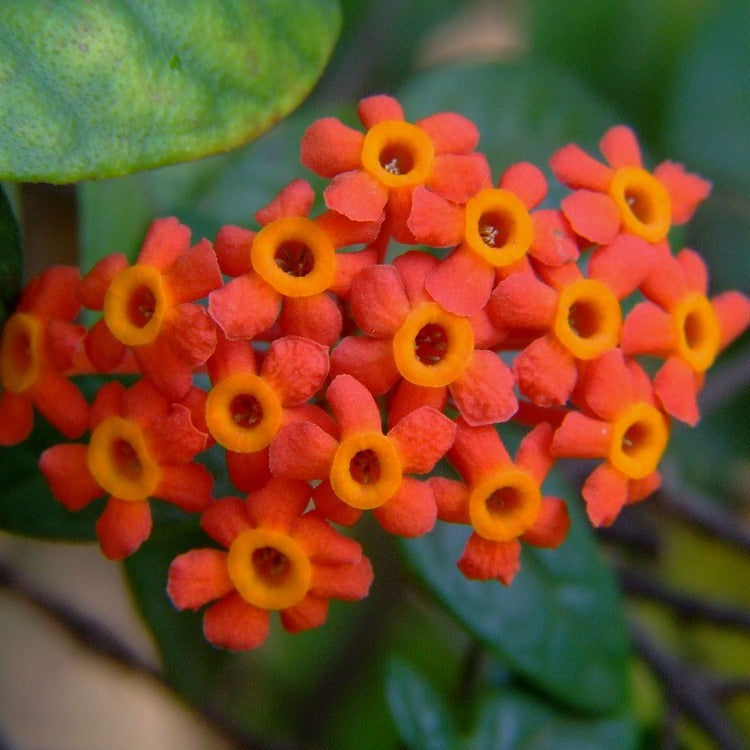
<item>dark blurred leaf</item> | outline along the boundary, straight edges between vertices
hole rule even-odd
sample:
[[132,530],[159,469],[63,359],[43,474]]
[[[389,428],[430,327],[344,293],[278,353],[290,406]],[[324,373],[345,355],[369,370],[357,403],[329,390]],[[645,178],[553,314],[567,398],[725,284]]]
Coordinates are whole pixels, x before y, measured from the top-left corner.
[[89,541],[95,539],[94,525],[103,505],[97,501],[80,512],[70,512],[54,499],[47,483],[38,467],[39,454],[49,446],[68,441],[36,414],[35,428],[29,439],[19,445],[0,448],[0,475],[2,483],[0,494],[0,528],[6,531],[27,536],[56,540],[77,541]]
[[9,0],[0,6],[0,65],[4,72],[0,116],[6,136],[0,141],[0,176],[11,179],[62,182],[122,174],[231,149],[253,138],[295,107],[310,90],[330,55],[339,27],[339,11],[335,0],[213,0],[204,3],[163,0],[156,2],[101,0],[87,3],[65,0],[52,4],[35,0]]
[[465,750],[603,750],[628,750],[636,746],[636,734],[634,721],[631,717],[623,715],[592,720],[565,712],[530,696],[517,691],[508,691],[488,697],[483,704],[474,728],[464,746]]
[[12,311],[15,302],[21,291],[23,265],[20,232],[11,207],[4,190],[0,185],[0,325]]
[[660,145],[668,100],[666,96],[683,52],[704,20],[713,0],[631,0],[625,3],[614,0],[535,0],[530,4],[532,53],[537,59],[550,61],[559,69],[573,73],[611,101],[622,112],[621,116],[641,133],[646,141],[654,145]]
[[[715,179],[721,179],[725,187],[738,189],[750,194],[750,150],[747,145],[750,128],[750,6],[745,0],[731,0],[718,4],[716,13],[705,23],[694,47],[684,60],[672,95],[668,131],[671,145],[690,166]],[[748,206],[745,201],[745,219],[747,223]]]
[[564,703],[585,710],[606,712],[616,710],[626,700],[626,672],[629,649],[620,600],[610,572],[603,562],[587,521],[583,516],[578,498],[552,474],[544,488],[548,493],[574,499],[569,505],[572,524],[569,536],[561,548],[553,551],[524,547],[521,571],[509,588],[493,581],[481,582],[467,580],[455,566],[470,531],[465,527],[442,524],[424,538],[404,542],[409,561],[419,575],[450,612],[476,637],[500,657],[509,667]]
[[402,738],[408,746],[414,750],[448,750],[454,747],[457,741],[456,730],[449,708],[445,702],[414,668],[401,659],[394,658],[389,665],[387,677],[386,692],[391,713],[399,729]]

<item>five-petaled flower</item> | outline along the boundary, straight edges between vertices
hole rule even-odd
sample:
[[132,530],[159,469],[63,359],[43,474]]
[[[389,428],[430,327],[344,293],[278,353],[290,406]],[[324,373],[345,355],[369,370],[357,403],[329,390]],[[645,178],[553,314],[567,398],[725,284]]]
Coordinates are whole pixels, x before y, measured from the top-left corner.
[[377,235],[381,221],[356,222],[330,210],[312,219],[307,217],[315,198],[310,183],[296,179],[284,188],[270,204],[256,213],[256,218],[263,228],[257,233],[230,224],[222,228],[216,238],[216,250],[222,270],[235,278],[209,295],[209,312],[229,339],[250,339],[265,333],[278,319],[281,335],[300,335],[330,346],[340,337],[343,316],[331,291],[341,297],[347,297],[353,276],[363,267],[374,262],[376,254],[371,250],[336,253],[339,248],[370,242]]
[[606,459],[588,477],[584,483],[582,493],[590,520],[594,526],[609,526],[616,518],[624,505],[644,499],[660,485],[660,477],[657,468],[667,443],[670,429],[669,420],[655,402],[651,381],[636,361],[625,358],[620,349],[612,349],[586,367],[579,388],[582,400],[581,411],[570,411],[555,432],[551,447],[551,454],[558,457],[598,458]]
[[213,475],[204,467],[192,459],[206,447],[207,435],[195,427],[191,410],[201,405],[201,398],[187,398],[185,404],[169,402],[146,378],[127,389],[118,382],[108,383],[99,390],[91,408],[91,434],[88,444],[69,443],[53,446],[42,453],[39,463],[55,497],[69,510],[78,511],[103,495],[109,496],[106,505],[96,524],[96,531],[103,552],[109,559],[120,560],[135,552],[151,534],[152,520],[149,499],[154,498],[169,502],[189,512],[200,512],[210,504]]
[[81,281],[78,269],[68,266],[56,266],[47,270],[30,282],[17,305],[14,313],[5,323],[0,340],[0,384],[2,388],[0,399],[0,445],[12,445],[24,441],[32,431],[34,406],[54,426],[68,438],[78,438],[86,431],[89,418],[89,405],[78,388],[67,376],[76,372],[92,370],[84,361],[82,346],[85,329],[73,322],[81,307],[76,294]]
[[396,386],[389,408],[389,424],[393,424],[415,407],[427,405],[443,410],[449,392],[457,408],[467,422],[476,425],[507,421],[517,408],[512,372],[498,356],[487,348],[497,335],[483,312],[469,318],[450,313],[428,295],[425,289],[425,278],[439,261],[425,252],[411,251],[396,258],[392,264],[371,266],[358,274],[353,284],[350,300],[353,317],[366,336],[348,336],[332,352],[331,369],[334,374],[347,373],[353,375],[375,395],[383,394]]
[[417,241],[435,247],[457,247],[427,275],[425,287],[428,293],[448,311],[461,315],[472,315],[484,307],[498,276],[506,275],[519,268],[527,253],[545,265],[554,266],[577,259],[579,254],[576,238],[561,213],[554,209],[531,210],[543,201],[547,192],[547,182],[541,171],[529,162],[521,162],[506,169],[495,188],[487,185],[463,205],[456,204],[425,188],[415,189],[408,224]]
[[353,220],[361,222],[383,221],[381,240],[386,242],[390,236],[400,242],[415,243],[408,225],[413,191],[423,185],[445,198],[461,204],[475,194],[488,178],[489,169],[485,156],[474,151],[480,136],[475,125],[462,116],[454,113],[437,113],[412,123],[405,121],[402,106],[391,96],[377,95],[360,100],[357,114],[366,130],[364,134],[331,117],[318,120],[307,129],[301,141],[301,162],[316,174],[332,180],[324,192],[326,206]]
[[387,434],[383,434],[380,411],[372,395],[359,381],[348,375],[338,375],[325,392],[341,433],[338,440],[315,424],[308,422],[294,422],[280,431],[270,450],[270,467],[273,475],[297,479],[323,479],[313,492],[317,510],[334,522],[350,525],[356,522],[365,510],[372,510],[376,519],[390,533],[406,536],[418,536],[432,529],[437,518],[432,490],[425,482],[408,475],[428,473],[453,443],[455,424],[432,407],[424,406],[413,411],[397,423]]
[[204,307],[194,303],[222,284],[222,277],[211,243],[205,239],[190,248],[190,230],[172,217],[152,222],[135,264],[131,266],[124,254],[112,254],[100,260],[84,278],[81,287],[81,297],[86,308],[103,311],[103,318],[91,328],[86,340],[87,351],[94,365],[104,372],[119,366],[128,350],[132,351],[141,373],[150,379],[169,399],[180,400],[193,385],[193,373],[196,367],[204,364],[213,351],[216,343],[215,327]]
[[432,477],[429,482],[434,491],[439,517],[443,521],[471,525],[472,531],[457,565],[467,578],[483,580],[495,578],[506,585],[510,584],[520,568],[521,541],[538,547],[557,547],[565,540],[570,524],[566,504],[561,498],[542,495],[541,486],[553,463],[549,450],[553,432],[549,423],[538,424],[521,442],[514,462],[511,458],[496,430],[491,426],[471,427],[459,419],[454,443],[448,454],[449,459],[465,481],[458,481],[442,477]]
[[662,162],[651,173],[643,167],[640,147],[634,132],[624,124],[608,129],[598,144],[608,164],[600,163],[575,144],[568,144],[554,153],[549,161],[556,178],[575,191],[561,201],[561,209],[575,231],[585,239],[598,244],[609,244],[621,232],[636,235],[653,244],[665,239],[672,225],[686,223],[710,192],[711,184],[698,176],[686,172],[682,165],[669,161]]
[[271,611],[278,611],[283,627],[293,633],[320,626],[327,617],[330,599],[357,600],[367,595],[373,577],[372,568],[357,542],[338,533],[314,511],[304,512],[309,500],[310,486],[304,482],[272,478],[266,485],[248,496],[246,501],[231,497],[218,500],[202,515],[201,524],[206,533],[228,551],[210,548],[192,550],[178,556],[170,565],[167,588],[171,600],[178,609],[198,609],[209,603],[203,618],[205,638],[216,646],[233,650],[249,650],[261,645],[268,636]]
[[304,419],[329,427],[330,419],[319,407],[304,403],[322,387],[329,370],[328,348],[314,341],[296,336],[285,336],[274,341],[269,347],[258,370],[255,351],[247,341],[227,341],[220,332],[216,349],[208,363],[208,369],[212,382],[206,401],[206,422],[209,433],[225,449],[228,472],[235,486],[243,492],[249,492],[262,486],[270,477],[268,461],[269,446],[283,425],[293,420]]

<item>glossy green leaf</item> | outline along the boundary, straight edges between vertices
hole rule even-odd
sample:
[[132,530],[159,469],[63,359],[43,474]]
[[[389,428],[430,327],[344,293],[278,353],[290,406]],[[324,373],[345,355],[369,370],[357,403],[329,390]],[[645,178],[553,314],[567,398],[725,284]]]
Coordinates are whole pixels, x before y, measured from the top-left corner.
[[508,691],[489,696],[484,702],[474,728],[463,746],[464,750],[603,750],[630,750],[636,746],[636,728],[633,718],[624,714],[593,719],[566,712],[519,691]]
[[4,190],[0,186],[0,325],[11,312],[16,300],[20,294],[22,279],[22,254],[20,232],[11,207]]
[[449,709],[445,702],[414,668],[401,659],[394,658],[389,665],[386,688],[389,707],[404,742],[413,750],[449,750],[455,746],[457,738],[456,729]]
[[564,544],[556,550],[542,550],[525,546],[522,555],[522,568],[511,586],[505,587],[495,581],[481,582],[465,579],[455,565],[469,535],[469,528],[441,523],[428,536],[404,542],[409,562],[429,588],[466,629],[495,653],[512,669],[565,704],[585,710],[607,712],[615,710],[626,700],[626,672],[629,650],[621,602],[610,571],[603,562],[592,533],[580,507],[582,501],[552,474],[545,485],[545,492],[568,498],[572,523],[570,533]]
[[157,0],[108,0],[44,2],[40,0],[8,0],[0,5],[0,79],[3,89],[0,112],[5,134],[0,143],[0,178],[62,182],[117,175],[228,150],[253,138],[292,110],[310,90],[325,65],[339,30],[339,11],[335,0]]

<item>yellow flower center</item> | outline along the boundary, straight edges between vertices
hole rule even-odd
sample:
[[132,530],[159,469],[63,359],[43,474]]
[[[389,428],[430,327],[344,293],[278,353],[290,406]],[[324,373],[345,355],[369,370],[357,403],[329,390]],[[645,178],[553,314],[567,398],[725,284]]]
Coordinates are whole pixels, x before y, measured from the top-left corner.
[[465,212],[465,241],[473,251],[495,267],[507,266],[525,255],[533,239],[533,230],[530,216],[525,206],[519,198],[510,191],[498,188],[483,190],[467,202]]
[[249,529],[238,535],[230,545],[227,560],[228,573],[236,589],[245,601],[261,609],[278,610],[289,608],[301,602],[307,594],[311,584],[312,570],[309,558],[296,540],[281,532],[268,529]]
[[305,297],[321,293],[331,286],[335,272],[335,248],[329,236],[313,221],[305,217],[289,216],[274,220],[261,229],[254,239],[251,250],[251,259],[254,270],[281,295],[289,297]]
[[330,472],[330,480],[332,488],[339,499],[354,508],[369,509],[379,507],[395,495],[402,481],[402,464],[398,453],[393,443],[382,433],[354,433],[341,441],[335,453]]
[[160,271],[154,267],[143,265],[136,265],[124,269],[118,273],[112,281],[105,296],[103,311],[105,321],[110,331],[119,341],[127,346],[140,346],[153,342],[159,334],[169,305],[168,297]]
[[361,157],[363,167],[387,188],[407,187],[422,184],[426,181],[430,173],[434,156],[434,147],[426,133],[417,126],[406,122],[393,120],[379,123],[370,128],[365,136]]
[[708,299],[703,295],[697,293],[688,296],[680,302],[672,314],[677,336],[677,353],[696,373],[701,373],[707,370],[712,364],[718,352],[720,346],[721,332],[716,312]]
[[582,279],[566,287],[560,295],[553,325],[554,332],[559,341],[568,349],[575,358],[582,360],[594,359],[608,350],[617,346],[622,322],[621,307],[613,292],[602,282],[592,279]]
[[88,467],[95,480],[107,493],[123,500],[142,500],[152,495],[159,483],[161,476],[160,468],[151,456],[141,429],[137,424],[120,417],[108,417],[97,426],[92,434],[88,451]]
[[613,466],[631,479],[640,479],[646,477],[656,469],[667,444],[669,432],[668,422],[663,414],[652,405],[644,402],[638,402],[629,406],[618,416],[613,425],[611,444],[608,457]]
[[0,380],[5,389],[14,393],[22,393],[32,386],[37,380],[40,370],[40,353],[43,334],[42,323],[36,316],[24,313],[16,313],[6,321],[0,341]]
[[609,186],[609,193],[620,209],[622,223],[627,230],[652,243],[662,240],[667,234],[671,225],[671,201],[665,186],[651,174],[642,168],[631,166],[625,166],[615,170]]
[[469,510],[470,520],[475,532],[487,540],[500,542],[514,540],[528,530],[537,518],[541,504],[541,492],[538,484],[531,475],[515,466],[511,466],[499,470],[472,488],[469,500]]
[[282,405],[275,391],[260,377],[251,373],[237,372],[220,381],[209,391],[205,406],[206,420],[209,431],[218,443],[225,448],[236,452],[247,453],[257,452],[268,446],[280,428],[282,413]]
[[448,312],[435,302],[423,302],[416,306],[409,314],[393,338],[393,351],[397,369],[405,379],[417,385],[432,387],[446,386],[458,379],[470,363],[474,348],[474,338],[471,326],[467,319]]

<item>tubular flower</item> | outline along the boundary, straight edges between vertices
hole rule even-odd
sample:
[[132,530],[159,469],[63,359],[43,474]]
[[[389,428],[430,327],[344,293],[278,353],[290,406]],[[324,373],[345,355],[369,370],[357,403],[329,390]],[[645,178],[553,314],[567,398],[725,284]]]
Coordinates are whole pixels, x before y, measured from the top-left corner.
[[[550,284],[545,283],[530,268],[507,277],[494,289],[487,306],[487,314],[498,328],[510,330],[526,330],[530,341],[514,359],[513,368],[520,392],[536,404],[542,406],[562,405],[567,401],[577,382],[580,363],[592,360],[618,346],[622,319],[619,299],[631,293],[651,269],[652,255],[647,244],[638,238],[622,236],[604,250],[595,272],[585,277],[574,262],[542,272]],[[616,277],[617,260],[625,256],[628,260],[628,273]]]
[[481,316],[469,318],[448,312],[427,294],[424,286],[426,277],[439,261],[425,253],[413,251],[396,258],[392,265],[376,265],[359,272],[353,284],[350,302],[353,318],[366,336],[344,338],[331,355],[332,373],[351,373],[375,395],[385,393],[398,383],[390,408],[389,423],[393,424],[412,409],[422,405],[430,405],[442,410],[449,392],[466,422],[476,425],[506,421],[515,413],[517,406],[512,373],[496,354],[480,347],[490,343],[482,340]]
[[217,236],[216,247],[222,269],[237,277],[209,295],[209,312],[228,339],[251,339],[267,331],[279,319],[281,334],[304,336],[330,347],[341,334],[342,318],[339,307],[329,291],[345,298],[348,294],[353,274],[376,259],[374,251],[365,249],[357,252],[337,253],[337,248],[369,242],[378,234],[381,220],[356,222],[330,210],[313,219],[307,218],[315,197],[311,186],[303,180],[295,180],[284,188],[270,204],[255,214],[262,228],[258,233],[231,226],[224,227]]
[[56,445],[44,451],[40,458],[40,467],[56,498],[69,510],[78,511],[102,495],[109,495],[105,508],[96,525],[96,531],[104,555],[113,560],[123,559],[134,552],[150,535],[152,523],[149,498],[159,498],[190,512],[200,512],[209,505],[213,480],[207,468],[191,461],[206,445],[207,435],[194,426],[190,405],[202,403],[193,393],[182,403],[171,404],[147,379],[141,379],[128,390],[118,382],[109,383],[100,389],[91,408],[91,436],[88,445],[75,443]]
[[430,485],[406,475],[428,473],[452,445],[455,429],[453,422],[436,410],[427,406],[417,409],[396,424],[387,434],[383,434],[380,412],[374,398],[366,388],[351,376],[339,374],[325,392],[341,432],[338,440],[313,423],[295,422],[281,429],[270,450],[271,474],[294,479],[323,479],[313,492],[316,509],[334,522],[350,525],[356,522],[365,510],[370,510],[385,530],[398,535],[417,536],[426,533],[434,526],[437,514]]
[[207,397],[205,407],[207,428],[212,437],[226,449],[226,459],[230,477],[237,488],[246,493],[262,486],[270,477],[268,465],[268,448],[281,426],[295,419],[305,419],[325,424],[328,417],[317,407],[303,404],[320,389],[328,373],[329,365],[328,348],[311,340],[287,335],[271,343],[258,372],[255,352],[247,341],[227,341],[220,332],[216,350],[207,364],[212,386]]
[[364,134],[331,117],[316,121],[306,130],[301,143],[301,162],[319,176],[333,179],[324,194],[326,206],[356,222],[384,221],[384,230],[400,242],[415,243],[407,223],[414,189],[422,185],[448,200],[461,204],[477,192],[490,174],[485,156],[474,151],[479,139],[477,127],[465,118],[455,113],[437,113],[412,123],[405,122],[402,106],[393,97],[379,95],[361,99],[357,115],[366,130]]
[[577,259],[579,254],[576,239],[560,212],[550,209],[530,211],[543,201],[547,192],[547,182],[541,171],[530,163],[522,162],[509,167],[502,175],[496,188],[486,186],[463,205],[454,203],[422,187],[415,189],[408,224],[418,242],[435,247],[457,247],[429,273],[426,279],[426,291],[449,312],[470,316],[485,306],[498,275],[512,272],[528,254],[546,265],[555,266]]
[[510,584],[520,568],[521,541],[539,547],[557,547],[565,540],[570,524],[565,502],[559,498],[542,495],[541,486],[554,461],[549,452],[553,431],[549,424],[539,424],[521,441],[515,462],[511,459],[496,430],[491,426],[471,427],[459,419],[454,444],[447,455],[462,477],[464,482],[433,476],[429,481],[435,494],[439,520],[470,525],[472,532],[457,565],[468,579],[497,579],[506,585]]
[[121,363],[128,349],[132,351],[141,373],[150,379],[168,398],[179,400],[190,390],[194,368],[205,363],[216,345],[215,328],[205,309],[194,303],[222,284],[222,277],[211,243],[205,239],[190,248],[190,230],[172,217],[152,222],[135,264],[131,267],[123,254],[110,255],[100,260],[83,280],[81,294],[84,305],[90,309],[103,311],[103,318],[93,326],[86,340],[87,351],[94,365],[102,371],[111,370]]
[[625,319],[622,331],[621,346],[627,355],[650,354],[666,359],[654,377],[654,391],[665,411],[679,420],[695,425],[700,420],[696,397],[703,383],[705,371],[712,365],[717,354],[745,330],[750,322],[750,300],[739,291],[728,291],[708,300],[708,272],[705,264],[698,254],[689,249],[684,249],[674,258],[667,250],[659,254],[656,264],[641,288],[648,300],[637,304]]
[[357,600],[367,595],[373,576],[372,569],[359,544],[335,531],[315,511],[304,513],[311,490],[306,483],[272,478],[266,485],[243,501],[238,498],[224,498],[214,503],[202,516],[201,525],[208,535],[227,549],[195,549],[180,555],[171,563],[166,590],[176,608],[196,610],[210,603],[202,618],[206,640],[218,647],[239,651],[256,648],[265,641],[269,633],[271,611],[278,611],[283,628],[292,634],[320,626],[326,619],[330,599]]
[[627,360],[620,349],[613,349],[586,366],[580,387],[583,411],[570,411],[555,432],[551,448],[552,455],[562,457],[599,458],[606,459],[586,479],[582,492],[591,522],[596,526],[608,526],[615,520],[624,505],[643,499],[659,487],[660,481],[657,467],[668,441],[670,428],[668,419],[658,407],[653,396],[651,383],[644,371],[632,360]]
[[89,406],[79,389],[66,377],[79,371],[85,329],[73,322],[81,307],[76,294],[80,283],[80,273],[75,267],[57,266],[47,270],[28,284],[15,310],[3,327],[0,342],[0,445],[14,445],[29,437],[33,426],[33,412],[35,407],[49,422],[67,437],[76,438],[83,434],[89,423]]
[[561,209],[575,231],[588,241],[608,245],[620,232],[634,234],[651,243],[656,243],[664,239],[672,225],[686,223],[710,192],[711,184],[696,175],[687,173],[681,165],[666,160],[649,173],[643,166],[640,147],[633,131],[628,126],[618,125],[605,132],[599,144],[607,164],[599,162],[574,144],[568,144],[553,154],[550,161],[551,170],[559,180],[575,191],[561,202]]

